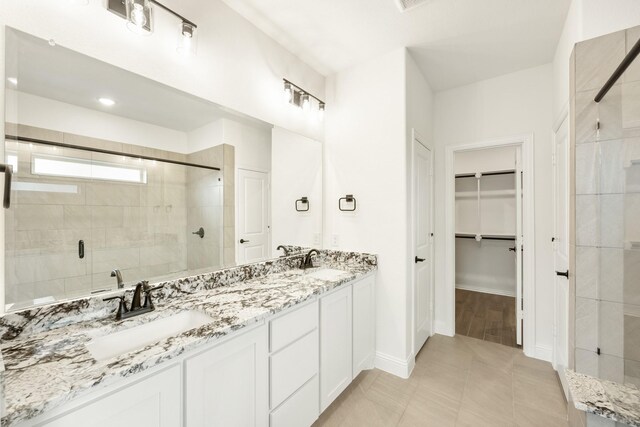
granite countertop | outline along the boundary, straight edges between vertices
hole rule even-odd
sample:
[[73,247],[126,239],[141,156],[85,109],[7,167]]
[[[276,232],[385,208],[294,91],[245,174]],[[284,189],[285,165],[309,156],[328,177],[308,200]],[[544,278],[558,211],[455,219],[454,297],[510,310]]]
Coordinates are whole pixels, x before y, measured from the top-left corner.
[[576,409],[590,413],[634,427],[640,427],[640,391],[636,386],[629,384],[621,384],[604,380],[567,370],[566,374],[572,399]]
[[[4,361],[5,413],[2,419],[2,426],[11,426],[41,414],[90,391],[98,385],[103,386],[150,368],[247,326],[257,323],[281,311],[314,298],[352,280],[369,274],[376,269],[376,265],[355,264],[331,265],[346,272],[333,280],[320,280],[299,269],[293,269],[210,289],[199,290],[191,294],[185,293],[158,302],[154,312],[118,322],[114,320],[113,314],[96,319],[81,321],[35,333],[22,334],[11,340],[3,340],[0,347]],[[159,318],[173,315],[183,310],[198,310],[214,318],[212,322],[129,353],[101,362],[92,358],[85,345],[92,338],[132,327]]]

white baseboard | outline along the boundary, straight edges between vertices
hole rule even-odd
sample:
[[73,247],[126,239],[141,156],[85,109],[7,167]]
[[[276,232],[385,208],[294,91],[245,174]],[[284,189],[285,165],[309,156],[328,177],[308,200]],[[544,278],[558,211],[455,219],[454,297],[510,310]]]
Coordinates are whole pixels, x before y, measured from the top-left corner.
[[535,354],[531,357],[549,362],[552,362],[553,356],[553,351],[551,347],[537,345],[536,347],[535,345]]
[[446,322],[439,320],[435,320],[434,323],[434,333],[447,336],[452,337],[455,335],[455,330]]
[[509,291],[499,290],[477,286],[472,285],[468,285],[456,284],[456,289],[459,289],[484,293],[505,296],[512,297],[516,297],[515,291]]
[[405,360],[379,352],[376,352],[375,361],[375,368],[382,370],[396,376],[406,379],[409,377],[415,365],[415,357],[412,355]]

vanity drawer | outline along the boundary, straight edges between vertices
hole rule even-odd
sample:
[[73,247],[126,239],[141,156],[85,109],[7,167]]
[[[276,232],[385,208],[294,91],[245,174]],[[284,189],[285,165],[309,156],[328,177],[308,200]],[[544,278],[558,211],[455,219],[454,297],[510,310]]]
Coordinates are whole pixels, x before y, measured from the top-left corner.
[[319,415],[319,381],[316,374],[312,379],[307,382],[303,387],[298,390],[278,408],[270,414],[270,427],[307,427],[312,425],[317,419]]
[[318,374],[319,364],[319,342],[318,331],[314,330],[297,341],[270,357],[270,394],[271,410],[277,407],[310,379],[314,376]]
[[313,302],[275,319],[270,322],[270,351],[274,353],[292,342],[318,327],[318,301]]

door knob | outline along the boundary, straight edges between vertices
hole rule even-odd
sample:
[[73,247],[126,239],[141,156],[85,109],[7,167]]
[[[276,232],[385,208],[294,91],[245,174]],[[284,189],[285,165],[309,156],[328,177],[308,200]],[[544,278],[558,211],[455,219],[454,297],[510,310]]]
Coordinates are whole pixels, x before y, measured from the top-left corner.
[[414,261],[416,262],[414,263],[420,263],[425,261],[427,259],[421,258],[420,258],[416,256]]
[[249,240],[240,239],[239,241],[241,244],[246,243],[250,242],[249,241]]
[[201,238],[204,238],[205,232],[203,228],[204,227],[200,227],[197,231],[193,232],[192,233],[192,234],[197,235]]
[[568,270],[564,272],[562,272],[556,271],[556,275],[559,276],[563,276],[568,279],[569,279],[569,272]]

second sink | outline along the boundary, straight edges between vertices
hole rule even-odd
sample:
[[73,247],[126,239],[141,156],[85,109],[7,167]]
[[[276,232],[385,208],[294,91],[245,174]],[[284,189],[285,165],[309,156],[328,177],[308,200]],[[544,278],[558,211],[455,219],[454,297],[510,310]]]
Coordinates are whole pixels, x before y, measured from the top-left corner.
[[333,281],[343,277],[349,274],[348,272],[341,270],[334,269],[328,268],[322,268],[305,273],[307,276],[322,280]]
[[112,358],[144,347],[169,337],[178,335],[189,330],[194,329],[214,321],[211,317],[201,312],[193,310],[188,310],[166,317],[157,319],[141,325],[99,337],[93,338],[86,346],[93,358],[99,361],[107,360]]

